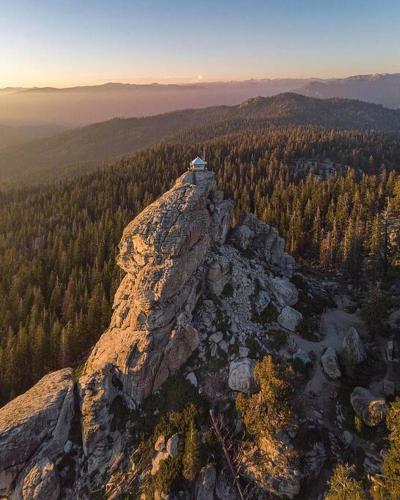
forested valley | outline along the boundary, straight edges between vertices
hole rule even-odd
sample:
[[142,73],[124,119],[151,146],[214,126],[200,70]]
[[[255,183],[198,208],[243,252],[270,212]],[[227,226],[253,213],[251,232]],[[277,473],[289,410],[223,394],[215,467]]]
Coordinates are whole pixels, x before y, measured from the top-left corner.
[[[188,132],[179,144],[163,144],[121,160],[114,165],[86,176],[45,186],[1,192],[0,200],[0,405],[5,403],[30,387],[46,372],[65,366],[79,366],[109,322],[114,294],[123,274],[115,264],[117,248],[124,226],[171,185],[172,181],[187,168],[189,161],[198,154],[204,154],[211,169],[216,172],[220,188],[237,202],[237,219],[243,210],[252,212],[265,221],[276,226],[287,242],[288,250],[299,262],[325,272],[340,272],[349,279],[361,279],[367,272],[370,281],[379,282],[390,272],[391,265],[397,259],[396,242],[389,239],[390,226],[400,210],[400,142],[397,135],[369,132],[327,130],[315,127],[270,127],[260,131],[238,132],[213,140],[203,140],[213,133]],[[296,175],[289,163],[299,158],[330,159],[347,166],[343,173],[324,179],[311,174]]]

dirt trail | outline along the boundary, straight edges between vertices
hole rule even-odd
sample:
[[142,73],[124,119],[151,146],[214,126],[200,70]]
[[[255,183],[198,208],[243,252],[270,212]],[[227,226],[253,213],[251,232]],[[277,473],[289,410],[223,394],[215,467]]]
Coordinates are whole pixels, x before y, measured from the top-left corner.
[[298,348],[307,353],[314,352],[316,359],[314,374],[305,387],[305,395],[308,396],[310,404],[307,407],[307,414],[311,414],[316,410],[325,413],[334,410],[334,395],[340,383],[328,379],[324,373],[320,361],[321,354],[328,347],[332,347],[336,349],[337,353],[340,353],[344,336],[350,327],[355,327],[362,337],[366,331],[365,324],[357,313],[352,313],[346,312],[345,308],[351,304],[350,298],[346,295],[339,295],[334,298],[338,307],[329,309],[320,316],[319,327],[319,331],[321,335],[321,340],[314,342],[303,338],[296,334],[293,335]]

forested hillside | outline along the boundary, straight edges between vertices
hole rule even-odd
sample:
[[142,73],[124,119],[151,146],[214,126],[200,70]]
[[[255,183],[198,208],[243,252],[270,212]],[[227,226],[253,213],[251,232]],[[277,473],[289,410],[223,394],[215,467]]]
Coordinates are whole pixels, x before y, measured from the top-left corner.
[[339,99],[321,100],[288,93],[268,98],[253,98],[237,106],[221,106],[202,109],[189,109],[145,118],[116,119],[72,130],[41,140],[35,141],[23,147],[7,148],[0,152],[0,188],[11,185],[27,185],[70,177],[86,173],[128,154],[163,141],[175,143],[177,134],[181,141],[186,138],[188,143],[193,135],[199,136],[201,140],[219,137],[235,132],[258,131],[273,126],[304,125],[321,126],[327,128],[383,131],[400,133],[400,111],[358,101]]
[[[221,188],[236,200],[239,210],[248,210],[276,226],[288,242],[288,249],[296,257],[325,270],[340,270],[359,276],[366,264],[378,280],[392,257],[384,232],[388,220],[400,207],[400,177],[397,171],[400,161],[400,145],[394,136],[368,132],[327,131],[311,127],[277,127],[257,132],[239,133],[209,141],[190,144],[164,144],[120,161],[113,167],[73,180],[47,186],[3,193],[0,197],[0,400],[4,402],[27,389],[46,372],[63,366],[78,365],[109,322],[112,298],[122,276],[115,263],[116,248],[123,228],[134,216],[169,187],[196,154],[204,152],[210,167],[215,171]],[[293,175],[288,162],[299,157],[328,158],[351,166],[343,176],[333,176],[326,181],[312,175],[301,177]],[[186,138],[204,140],[196,134],[187,133]]]

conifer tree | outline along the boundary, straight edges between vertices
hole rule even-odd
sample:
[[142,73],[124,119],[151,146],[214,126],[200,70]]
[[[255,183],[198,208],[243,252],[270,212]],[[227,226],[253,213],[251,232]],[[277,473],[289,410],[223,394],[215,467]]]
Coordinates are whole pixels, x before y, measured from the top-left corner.
[[383,472],[385,476],[385,485],[390,499],[393,500],[400,498],[400,399],[398,399],[391,404],[387,417],[387,427],[389,431],[389,450],[385,457],[383,465]]
[[346,465],[338,465],[335,469],[333,474],[328,484],[328,492],[325,497],[326,500],[367,500],[367,496],[364,491],[361,482],[360,482],[353,478],[354,472],[354,467]]
[[199,472],[201,467],[200,446],[200,442],[198,432],[195,424],[193,420],[190,423],[185,439],[185,446],[183,458],[182,460],[183,464],[183,475],[186,479],[190,480],[194,480]]

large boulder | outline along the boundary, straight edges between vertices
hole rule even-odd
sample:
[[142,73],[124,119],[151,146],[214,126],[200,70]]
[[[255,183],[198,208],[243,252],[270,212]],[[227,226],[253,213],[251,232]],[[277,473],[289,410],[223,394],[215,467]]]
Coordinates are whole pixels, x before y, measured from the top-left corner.
[[277,319],[278,323],[284,328],[292,332],[295,332],[297,328],[303,317],[301,313],[289,306],[285,306],[280,313]]
[[[223,260],[216,262],[216,271],[209,273],[206,265],[212,247],[223,244],[232,220],[233,204],[228,200],[218,201],[214,173],[209,171],[186,173],[178,179],[172,188],[138,215],[124,230],[120,245],[118,264],[127,273],[114,297],[114,311],[109,328],[100,338],[86,363],[84,376],[79,381],[80,386],[84,452],[88,458],[88,472],[104,473],[112,455],[118,452],[122,444],[112,425],[109,409],[117,398],[129,409],[136,409],[148,395],[158,390],[168,377],[174,373],[187,361],[199,344],[199,334],[192,324],[193,312],[208,277],[219,290],[225,281],[223,277],[227,270]],[[107,439],[112,442],[112,446],[103,446]]]
[[278,304],[283,307],[287,305],[292,306],[296,304],[298,300],[298,292],[294,284],[290,282],[287,278],[274,277],[270,279],[268,284],[271,292]]
[[9,496],[12,492],[16,498],[46,498],[43,493],[51,490],[57,491],[58,480],[54,467],[54,463],[64,452],[64,447],[67,442],[75,408],[73,370],[68,368],[47,375],[28,391],[15,399],[0,409],[0,496]]
[[253,371],[255,363],[254,361],[248,358],[240,358],[239,360],[231,362],[229,368],[229,375],[228,384],[230,389],[248,394],[252,392],[254,385]]
[[321,358],[321,364],[324,371],[329,378],[335,380],[341,377],[341,371],[339,365],[337,356],[336,351],[333,347],[328,347],[322,355]]
[[353,326],[348,331],[343,340],[342,347],[342,356],[345,363],[350,366],[355,366],[359,364],[365,360],[367,356],[365,350],[363,343],[357,331]]
[[356,414],[362,418],[366,425],[371,426],[375,426],[382,422],[386,416],[387,411],[387,407],[385,399],[374,396],[369,390],[361,387],[355,387],[350,397],[351,404]]

